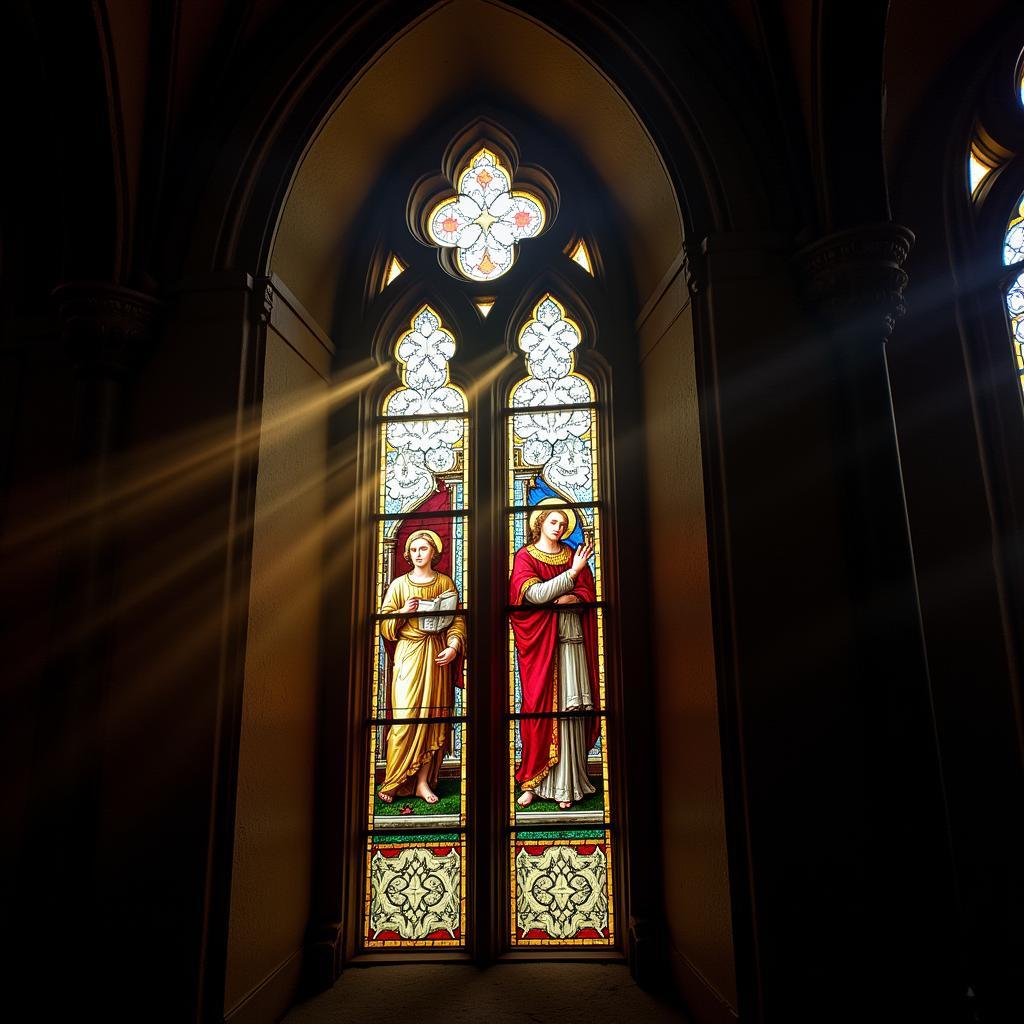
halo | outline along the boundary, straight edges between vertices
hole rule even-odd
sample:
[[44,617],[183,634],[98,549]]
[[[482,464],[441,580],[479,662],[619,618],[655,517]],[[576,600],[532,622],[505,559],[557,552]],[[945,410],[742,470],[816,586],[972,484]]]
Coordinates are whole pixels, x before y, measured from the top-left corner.
[[437,556],[440,556],[443,550],[443,544],[437,533],[428,529],[417,529],[412,532],[406,540],[404,554],[408,560],[409,556],[410,546],[413,540],[424,538],[428,539],[434,548]]
[[[541,500],[538,504],[536,510],[531,512],[529,516],[529,527],[532,532],[537,521],[541,514],[544,506],[559,505],[564,505],[563,501],[556,497],[549,497]],[[570,536],[575,531],[577,524],[577,518],[573,509],[564,507],[557,510],[561,512],[567,517],[567,524],[565,532],[563,536]]]

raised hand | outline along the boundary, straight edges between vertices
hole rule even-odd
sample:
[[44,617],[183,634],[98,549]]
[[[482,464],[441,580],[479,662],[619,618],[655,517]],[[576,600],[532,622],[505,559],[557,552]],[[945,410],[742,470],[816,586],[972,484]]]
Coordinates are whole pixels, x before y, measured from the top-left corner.
[[409,614],[415,612],[418,607],[419,599],[411,596],[405,603],[401,609],[402,614]]
[[569,571],[572,576],[576,577],[587,564],[594,552],[594,544],[588,537],[584,543],[577,547],[574,553],[572,564]]

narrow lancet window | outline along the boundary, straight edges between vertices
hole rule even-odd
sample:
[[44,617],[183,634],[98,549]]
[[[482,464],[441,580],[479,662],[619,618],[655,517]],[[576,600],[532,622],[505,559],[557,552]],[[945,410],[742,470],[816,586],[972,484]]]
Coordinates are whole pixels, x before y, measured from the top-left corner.
[[466,395],[452,383],[449,365],[456,352],[455,338],[430,306],[421,308],[394,348],[401,384],[384,399],[381,416],[375,597],[373,623],[364,947],[464,946],[466,937],[466,683],[469,652],[467,626],[467,521],[470,511],[467,483],[468,425]]
[[612,845],[614,826],[609,792],[599,490],[598,407],[592,382],[575,369],[575,353],[582,341],[581,328],[549,294],[539,301],[517,340],[529,373],[511,389],[507,413],[509,598],[508,661],[510,940],[511,946],[608,946],[614,943],[612,887]]
[[1004,265],[1011,269],[1013,276],[1009,279],[1005,299],[1009,320],[1011,340],[1018,375],[1024,386],[1024,197],[1022,197],[1013,216],[1010,220],[1005,234],[1003,259]]

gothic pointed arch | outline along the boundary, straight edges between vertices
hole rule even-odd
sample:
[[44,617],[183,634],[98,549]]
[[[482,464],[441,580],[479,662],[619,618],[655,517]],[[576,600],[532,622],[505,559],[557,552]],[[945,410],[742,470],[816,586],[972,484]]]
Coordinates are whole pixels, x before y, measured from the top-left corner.
[[[580,82],[613,100],[600,119],[586,116],[591,105],[579,102],[572,119],[546,120],[536,87],[545,76],[516,76],[499,61],[489,96],[480,101],[500,123],[514,125],[517,139],[538,130],[549,148],[560,144],[582,157],[576,164],[587,185],[580,194],[610,197],[591,208],[598,226],[590,235],[602,253],[604,274],[622,293],[603,297],[618,313],[615,343],[626,348],[638,314],[650,318],[666,294],[678,298],[676,283],[701,262],[697,246],[687,259],[682,250],[684,221],[697,239],[712,229],[771,220],[792,207],[785,179],[765,180],[780,163],[762,159],[772,144],[749,100],[758,91],[748,89],[689,31],[679,34],[694,51],[694,79],[717,84],[685,98],[644,56],[644,44],[623,37],[616,22],[597,9],[573,25],[558,11],[523,15],[491,4],[483,14],[513,29],[507,54],[521,54],[527,42],[539,53],[569,53]],[[366,117],[373,75],[354,75],[353,67],[381,67],[458,15],[456,3],[417,19],[406,12],[376,12],[356,28],[342,16],[311,28],[321,55],[291,68],[290,105],[278,106],[271,75],[257,79],[268,87],[245,98],[245,132],[255,134],[241,165],[231,145],[215,149],[191,198],[210,213],[188,250],[170,251],[169,261],[201,275],[222,266],[251,267],[258,278],[284,282],[307,315],[337,342],[332,373],[343,374],[363,360],[365,282],[358,231],[379,232],[382,206],[369,200],[375,193],[373,169],[381,166],[383,153],[366,149],[348,119]],[[362,915],[357,886],[338,878],[317,889],[314,933],[326,976],[356,951],[348,924]],[[459,295],[441,281],[434,301],[448,301],[455,322],[468,312],[483,331],[463,330],[469,365],[491,385],[504,369],[478,357],[488,338],[500,336],[510,296],[491,286]],[[444,122],[439,94],[424,90],[390,109],[402,123],[393,139],[406,139],[399,162],[432,138],[452,138],[460,126]],[[344,545],[331,561],[349,575],[327,600],[326,624],[346,624],[357,612],[346,594],[368,585]],[[335,527],[347,533],[358,527],[348,510],[360,483],[343,468],[331,480]],[[640,418],[624,404],[615,410],[634,457],[624,460],[631,486],[618,489],[639,495]],[[360,397],[356,406],[332,409],[328,432],[332,442],[363,430],[370,396]],[[320,797],[326,808],[338,806],[362,765],[348,762],[339,776],[327,762]],[[327,865],[361,856],[344,835],[326,837],[316,856]],[[629,880],[629,900],[638,909],[660,883],[657,872],[639,872]],[[328,689],[323,711],[332,723],[344,720],[354,709],[345,692]],[[436,261],[436,250],[401,252],[412,264],[389,288],[409,288],[419,261]],[[729,165],[736,180],[757,179],[725,200],[718,178],[707,169]],[[640,370],[616,365],[618,390],[639,389]],[[340,136],[357,143],[332,177],[332,149]],[[657,787],[640,776],[631,787],[634,802],[657,798]],[[716,887],[727,886],[723,852],[706,865]],[[621,823],[644,837],[656,815],[637,814]],[[520,287],[528,274],[524,255],[502,279]],[[611,160],[609,145],[624,136],[630,140],[628,161]],[[633,111],[642,105],[657,126],[658,146]],[[652,728],[638,705],[626,714],[639,734]],[[698,93],[736,100],[715,100],[715,112],[698,110]],[[728,915],[720,921],[716,941],[732,945]],[[634,665],[643,681],[649,651],[639,650]],[[624,564],[622,577],[644,571],[641,559]],[[328,723],[323,747],[329,751],[340,730]],[[531,240],[539,259],[553,231]],[[633,189],[638,173],[652,188],[642,198]],[[402,44],[380,54],[381,32]],[[562,218],[568,201],[562,174],[552,175],[560,184]],[[477,312],[478,300],[493,302],[485,319]],[[749,144],[756,137],[766,141],[759,158]],[[621,231],[627,245],[601,244]],[[613,77],[596,69],[610,58]],[[724,834],[711,840],[717,852],[724,848]],[[496,947],[481,939],[481,956]],[[493,745],[480,751],[485,758],[496,756]],[[674,154],[666,163],[658,149]],[[357,279],[360,296],[349,289]]]

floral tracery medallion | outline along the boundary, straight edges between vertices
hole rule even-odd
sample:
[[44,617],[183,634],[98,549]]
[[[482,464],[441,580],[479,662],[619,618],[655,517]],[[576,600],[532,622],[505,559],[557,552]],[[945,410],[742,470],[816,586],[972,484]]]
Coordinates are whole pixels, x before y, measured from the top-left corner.
[[484,281],[492,280],[504,274],[514,263],[517,243],[540,233],[546,221],[545,210],[540,198],[524,190],[513,190],[511,175],[491,150],[482,147],[470,160],[469,164],[458,180],[457,195],[442,200],[431,210],[427,223],[430,239],[439,246],[456,249],[456,264],[460,273],[471,280]]

